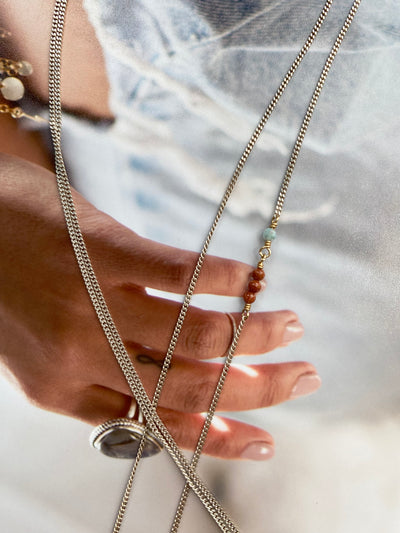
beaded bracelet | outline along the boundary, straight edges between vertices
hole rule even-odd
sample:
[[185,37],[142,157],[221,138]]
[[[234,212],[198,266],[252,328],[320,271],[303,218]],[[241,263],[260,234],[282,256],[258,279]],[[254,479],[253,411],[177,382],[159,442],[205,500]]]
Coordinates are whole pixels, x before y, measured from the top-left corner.
[[[14,60],[0,57],[0,92],[3,98],[7,101],[13,102],[21,100],[25,93],[25,88],[23,83],[19,77],[21,76],[25,77],[30,76],[33,72],[33,67],[27,60]],[[37,122],[47,122],[43,118],[37,115],[32,116],[26,113],[18,106],[14,107],[6,103],[0,103],[0,114],[10,114],[11,117],[17,119],[23,117],[28,118]],[[6,39],[12,34],[7,30],[0,28],[0,39]]]

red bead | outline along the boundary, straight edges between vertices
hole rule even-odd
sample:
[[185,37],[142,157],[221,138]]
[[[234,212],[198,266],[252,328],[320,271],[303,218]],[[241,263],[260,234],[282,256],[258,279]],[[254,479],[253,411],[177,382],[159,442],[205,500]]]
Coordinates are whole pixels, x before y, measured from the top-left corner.
[[265,275],[264,269],[258,268],[254,270],[253,271],[251,275],[255,280],[260,280],[264,279]]
[[262,288],[262,285],[260,281],[256,280],[253,280],[249,282],[248,286],[248,290],[251,292],[255,293],[259,292]]
[[249,304],[250,304],[254,303],[256,299],[256,294],[253,292],[249,292],[248,290],[243,296],[244,301]]

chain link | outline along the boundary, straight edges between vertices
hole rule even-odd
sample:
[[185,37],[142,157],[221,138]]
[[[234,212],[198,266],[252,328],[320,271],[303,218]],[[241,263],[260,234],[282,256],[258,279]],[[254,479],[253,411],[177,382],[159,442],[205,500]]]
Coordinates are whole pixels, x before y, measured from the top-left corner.
[[[92,266],[79,225],[66,172],[61,149],[61,105],[60,82],[62,41],[66,7],[69,0],[56,0],[51,33],[49,69],[49,89],[50,127],[54,146],[57,181],[62,207],[71,241],[84,282],[105,335],[135,398],[146,419],[147,427],[161,440],[185,479],[185,484],[170,532],[177,532],[189,490],[193,489],[222,532],[235,533],[239,531],[216,499],[195,472],[228,372],[241,333],[249,314],[249,306],[245,307],[228,351],[225,361],[192,461],[188,463],[158,415],[156,409],[181,330],[212,238],[226,206],[249,156],[278,102],[319,31],[334,1],[326,2],[309,36],[284,78],[256,127],[237,164],[200,253],[174,329],[152,401],[148,397],[125,348],[111,316]],[[276,227],[280,218],[289,185],[305,135],[330,68],[362,0],[355,0],[327,59],[311,99],[297,137],[278,196],[270,227]],[[114,533],[119,532],[132,488],[134,476],[144,448],[144,434],[126,486],[114,525]],[[267,259],[270,254],[269,248],[262,258]]]

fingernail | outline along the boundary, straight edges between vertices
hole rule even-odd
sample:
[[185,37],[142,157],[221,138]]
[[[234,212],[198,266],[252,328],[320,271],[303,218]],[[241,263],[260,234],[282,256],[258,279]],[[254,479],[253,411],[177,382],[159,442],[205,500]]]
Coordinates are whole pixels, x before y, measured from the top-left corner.
[[289,322],[286,326],[282,339],[281,346],[284,345],[284,346],[302,337],[304,333],[304,328],[302,324],[298,321],[292,321],[294,322]]
[[294,386],[291,393],[289,399],[293,399],[314,393],[321,385],[321,379],[318,374],[305,374],[300,376]]
[[241,458],[250,460],[261,461],[269,459],[274,455],[274,448],[269,443],[260,441],[261,442],[253,442],[246,447],[241,454]]

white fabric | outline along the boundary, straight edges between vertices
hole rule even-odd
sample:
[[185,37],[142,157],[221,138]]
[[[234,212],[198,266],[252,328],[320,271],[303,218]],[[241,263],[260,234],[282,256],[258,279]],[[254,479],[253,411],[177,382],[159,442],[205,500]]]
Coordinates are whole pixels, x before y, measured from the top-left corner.
[[[259,310],[290,308],[297,312],[307,331],[302,341],[257,359],[262,361],[311,360],[319,370],[324,384],[318,395],[239,417],[266,427],[275,437],[277,452],[272,462],[251,464],[202,460],[200,471],[246,533],[377,533],[396,533],[400,530],[399,389],[399,217],[398,82],[400,71],[400,2],[364,0],[324,89],[293,178],[268,273],[268,288],[257,304]],[[323,1],[148,0],[134,1],[86,0],[86,7],[104,50],[112,88],[111,105],[117,120],[112,126],[95,126],[72,117],[65,117],[65,151],[75,185],[95,204],[146,237],[186,248],[199,249],[226,183],[253,128],[319,14]],[[6,386],[4,394],[16,407],[12,415],[2,407],[10,435],[1,441],[2,453],[13,458],[2,473],[0,505],[4,530],[19,533],[108,531],[127,467],[86,451],[86,426],[25,406]],[[261,233],[269,218],[294,139],[325,57],[352,3],[347,0],[337,0],[318,39],[277,108],[235,192],[210,252],[255,264]],[[168,531],[163,523],[172,516],[181,481],[166,457],[142,465],[126,531]],[[194,499],[185,514],[182,531],[193,533],[217,530]],[[228,310],[240,310],[240,301],[201,297],[197,304]],[[30,513],[9,513],[15,504],[16,493]],[[27,450],[23,443],[40,435],[40,447]],[[157,490],[159,513],[154,512],[153,490]]]

